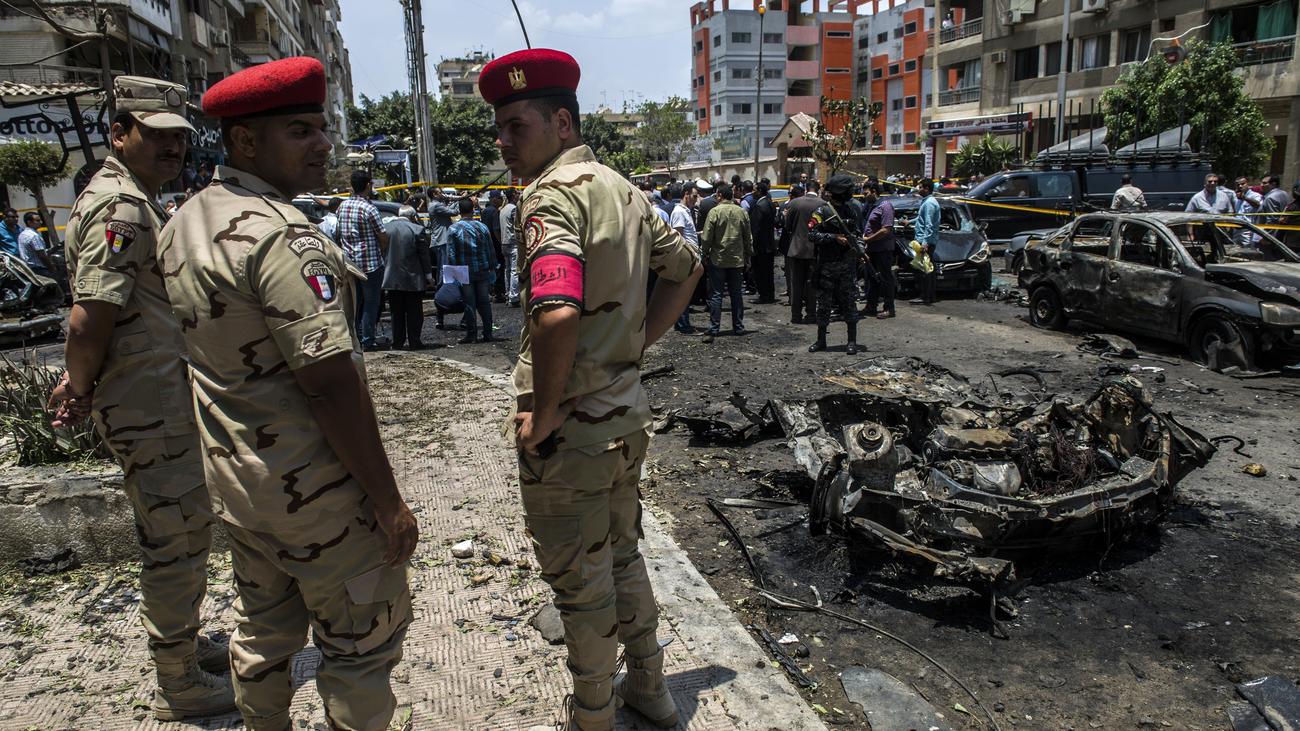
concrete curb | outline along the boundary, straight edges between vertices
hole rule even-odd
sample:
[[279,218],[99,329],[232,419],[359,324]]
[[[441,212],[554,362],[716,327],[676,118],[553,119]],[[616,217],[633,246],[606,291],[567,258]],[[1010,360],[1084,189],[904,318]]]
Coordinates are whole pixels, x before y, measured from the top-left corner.
[[[647,510],[643,516],[644,539],[642,545],[652,584],[662,613],[684,639],[690,652],[732,678],[720,677],[716,688],[737,728],[746,731],[826,731],[826,727],[779,670],[771,667],[766,653],[741,624],[655,517]],[[437,357],[437,361],[471,375],[507,392],[513,387],[510,375],[451,359]]]

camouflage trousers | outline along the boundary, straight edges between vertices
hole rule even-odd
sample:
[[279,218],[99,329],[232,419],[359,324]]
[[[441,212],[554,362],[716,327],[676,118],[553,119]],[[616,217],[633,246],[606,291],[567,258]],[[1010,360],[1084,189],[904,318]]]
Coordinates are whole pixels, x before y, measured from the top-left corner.
[[341,517],[300,533],[268,534],[228,524],[237,596],[234,605],[238,624],[230,643],[235,699],[248,731],[283,731],[290,727],[289,707],[293,697],[291,657],[304,647],[309,626],[321,655],[316,681],[330,728],[349,731],[380,731],[387,728],[397,705],[390,686],[390,673],[402,656],[402,646],[412,613],[405,566],[394,567],[381,563],[386,540],[368,510],[363,516]]
[[622,642],[631,657],[649,657],[657,651],[657,608],[638,541],[641,537],[639,479],[649,439],[647,432],[638,431],[594,447],[565,450],[544,459],[520,452],[519,459],[520,483],[526,523],[544,580],[553,588],[563,623],[576,699],[584,708],[599,709],[610,700],[618,643]]
[[124,469],[124,490],[133,507],[138,540],[142,551],[140,616],[147,633],[150,655],[156,665],[176,667],[196,652],[196,638],[200,627],[200,606],[206,594],[206,571],[214,518],[199,455],[200,446],[197,433],[179,436],[108,442]]
[[857,270],[856,261],[850,258],[836,261],[817,262],[817,322],[820,327],[827,327],[830,322],[833,308],[839,307],[846,323],[856,323],[856,284]]

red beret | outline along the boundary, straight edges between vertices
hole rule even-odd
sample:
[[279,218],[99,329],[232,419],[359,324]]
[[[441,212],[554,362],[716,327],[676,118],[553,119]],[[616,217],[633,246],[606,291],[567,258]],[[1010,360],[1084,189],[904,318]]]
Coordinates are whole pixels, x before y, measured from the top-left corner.
[[301,56],[287,58],[251,67],[229,76],[211,87],[202,97],[203,112],[209,117],[218,118],[265,116],[322,111],[326,95],[325,69],[316,58]]
[[479,90],[486,102],[499,107],[519,100],[551,96],[566,96],[576,98],[576,91],[580,77],[580,68],[572,56],[562,51],[538,48],[518,51],[495,59],[484,67],[479,78]]

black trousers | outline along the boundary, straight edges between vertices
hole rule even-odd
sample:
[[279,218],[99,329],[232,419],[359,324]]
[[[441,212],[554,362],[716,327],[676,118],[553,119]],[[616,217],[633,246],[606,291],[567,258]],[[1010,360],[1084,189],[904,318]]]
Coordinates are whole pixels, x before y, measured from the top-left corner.
[[937,265],[931,273],[919,273],[918,280],[920,299],[927,304],[931,304],[935,302],[937,298],[937,288],[938,270]]
[[877,278],[868,280],[868,312],[877,313],[880,303],[883,296],[885,312],[895,313],[896,281],[893,266],[895,255],[893,251],[869,252],[868,259]]
[[755,282],[755,287],[760,300],[767,302],[775,301],[775,290],[774,273],[775,255],[771,253],[756,253],[753,257],[752,271]]
[[392,341],[395,348],[400,348],[409,343],[413,347],[422,345],[422,332],[424,316],[422,306],[422,292],[412,291],[387,290],[391,314]]
[[798,321],[804,318],[811,319],[816,316],[816,302],[817,286],[814,276],[814,269],[815,261],[811,259],[806,259],[787,257],[791,309],[793,321]]

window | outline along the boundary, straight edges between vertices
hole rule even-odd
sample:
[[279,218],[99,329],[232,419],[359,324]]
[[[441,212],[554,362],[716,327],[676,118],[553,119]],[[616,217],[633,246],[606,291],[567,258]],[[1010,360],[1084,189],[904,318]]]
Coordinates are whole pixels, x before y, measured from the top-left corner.
[[917,26],[916,22],[910,22],[905,25],[904,32],[907,35],[911,35],[917,33]]
[[1044,61],[1044,75],[1049,76],[1054,76],[1060,73],[1061,69],[1061,52],[1062,46],[1060,42],[1049,43],[1045,46]]
[[705,76],[702,75],[698,77],[698,82],[697,86],[701,87],[705,86]]
[[1070,233],[1066,247],[1072,252],[1092,255],[1102,257],[1107,257],[1109,253],[1113,221],[1107,217],[1085,218],[1079,220],[1075,227]]
[[782,104],[778,102],[779,103],[763,103],[763,114],[768,115],[776,115],[782,113]]
[[916,96],[907,96],[904,101],[904,105],[906,109],[913,109],[917,107],[918,100]]
[[904,34],[904,26],[898,26],[893,30],[892,37],[896,39],[902,38]]
[[870,45],[870,38],[864,35],[864,36],[858,39],[857,48],[860,50],[868,49]]
[[1009,175],[988,193],[988,198],[1022,198],[1037,197],[1037,190],[1032,177],[1028,175]]
[[917,61],[914,59],[904,61],[904,71],[909,73],[917,70]]
[[695,41],[695,53],[699,53],[703,51],[704,47],[703,41]]
[[908,132],[905,136],[905,143],[911,145],[916,144],[917,140],[917,133],[913,132]]
[[713,47],[717,48],[721,46],[722,41],[722,37],[719,35],[713,37]]
[[846,67],[829,67],[825,70],[827,74],[846,74],[851,73],[851,69]]
[[883,78],[884,73],[884,69],[880,68],[874,68],[871,72],[871,79],[879,79]]
[[1121,62],[1125,63],[1145,61],[1149,55],[1151,42],[1150,26],[1137,27],[1123,32],[1123,41]]
[[888,70],[888,75],[892,77],[899,74],[900,67],[898,63],[894,63],[889,65]]
[[731,43],[740,44],[747,44],[752,43],[752,33],[746,32],[733,32],[731,35]]
[[697,119],[707,119],[707,107],[702,107],[697,110]]
[[1175,28],[1175,18],[1169,17],[1171,18],[1162,18],[1160,21],[1160,31],[1163,32],[1173,31]]
[[738,79],[751,79],[753,70],[749,68],[731,68],[731,77],[733,80]]
[[891,111],[901,111],[903,107],[903,99],[899,98],[891,99]]
[[888,32],[882,32],[877,34],[876,39],[876,43],[884,43],[889,40],[889,36]]
[[783,34],[779,33],[763,33],[763,42],[769,44],[779,44],[783,43]]
[[732,114],[743,115],[749,115],[753,113],[752,103],[733,103],[731,108]]
[[719,103],[714,106],[714,116],[717,117],[722,115],[722,107]]
[[1039,48],[1035,46],[1028,48],[1016,50],[1014,53],[1013,80],[1018,81],[1039,77]]
[[783,70],[779,67],[775,68],[764,68],[763,78],[768,80],[775,79],[781,79],[783,75]]
[[826,31],[826,38],[852,38],[852,31]]
[[1168,242],[1151,227],[1140,222],[1124,221],[1120,225],[1120,261],[1133,264],[1173,270],[1172,254]]
[[455,95],[470,95],[474,93],[474,84],[470,83],[453,83],[452,88],[452,93]]
[[716,83],[721,81],[722,74],[721,70],[715,70],[713,74],[713,79]]
[[1098,35],[1080,39],[1080,51],[1081,55],[1080,64],[1080,69],[1092,69],[1104,67],[1110,65],[1110,33],[1106,33]]
[[897,146],[901,144],[902,140],[902,136],[898,133],[894,133],[890,135],[890,145]]

